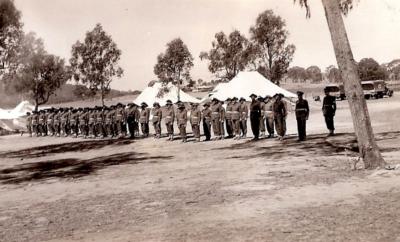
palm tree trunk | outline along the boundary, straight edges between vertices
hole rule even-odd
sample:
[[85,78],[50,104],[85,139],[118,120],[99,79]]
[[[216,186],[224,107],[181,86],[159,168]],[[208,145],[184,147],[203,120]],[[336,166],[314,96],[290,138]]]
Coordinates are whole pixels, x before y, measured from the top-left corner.
[[356,63],[354,60],[351,48],[343,20],[341,11],[338,0],[322,0],[333,44],[338,66],[341,72],[342,77],[352,116],[354,129],[356,134],[361,158],[363,158],[364,164],[366,169],[372,169],[384,166],[385,162],[376,143],[365,98],[363,93]]

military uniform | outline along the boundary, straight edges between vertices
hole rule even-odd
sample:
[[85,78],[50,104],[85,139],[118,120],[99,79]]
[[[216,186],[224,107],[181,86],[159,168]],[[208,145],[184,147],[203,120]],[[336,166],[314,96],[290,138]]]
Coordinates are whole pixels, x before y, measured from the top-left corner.
[[59,110],[55,113],[54,118],[54,122],[53,120],[54,124],[54,135],[56,136],[60,136],[61,122],[61,116],[62,112],[63,111]]
[[306,122],[308,118],[309,114],[309,106],[307,100],[303,99],[299,99],[296,103],[295,110],[299,139],[301,141],[307,140],[306,139]]
[[210,109],[208,104],[205,104],[205,107],[202,112],[203,122],[203,131],[206,139],[205,140],[205,141],[209,141],[211,138],[211,115],[212,111]]
[[175,119],[175,112],[173,107],[170,103],[169,105],[171,106],[167,106],[166,110],[165,111],[165,124],[167,129],[168,137],[169,135],[169,140],[173,140],[174,130],[174,125],[173,123]]
[[273,99],[269,99],[265,104],[264,106],[265,120],[266,124],[266,128],[268,132],[268,138],[273,138],[275,133],[274,117],[274,113],[273,108],[274,101]]
[[259,99],[260,105],[260,110],[261,114],[260,119],[260,135],[263,139],[265,137],[265,133],[266,129],[265,124],[265,117],[266,119],[265,112],[265,103],[263,99],[261,98]]
[[149,136],[149,122],[150,112],[148,108],[142,106],[142,110],[140,112],[140,117],[139,119],[141,127],[141,130],[144,136],[147,137]]
[[38,130],[39,136],[46,136],[45,130],[46,120],[45,114],[44,111],[40,111],[39,115],[38,116]]
[[67,136],[68,134],[68,129],[67,124],[68,126],[68,121],[69,117],[68,119],[69,114],[68,111],[65,111],[61,114],[60,119],[61,122],[60,126],[61,124],[61,129],[64,136]]
[[85,138],[88,136],[88,127],[89,115],[88,110],[84,109],[86,110],[80,110],[79,115],[78,113],[79,125],[80,134]]
[[240,121],[241,137],[246,138],[247,134],[247,121],[249,113],[249,110],[247,104],[244,102],[240,104]]
[[335,128],[334,125],[334,118],[336,110],[336,98],[332,96],[328,95],[326,95],[323,100],[323,105],[322,109],[325,120],[326,126],[330,133],[328,134],[333,135],[334,133]]
[[251,127],[254,137],[255,141],[256,140],[259,138],[259,134],[260,130],[259,131],[260,126],[259,122],[260,122],[261,113],[260,102],[257,100],[252,100],[251,104],[250,105],[250,117]]
[[211,106],[211,116],[212,126],[215,138],[218,139],[222,138],[221,125],[221,123],[222,119],[221,114],[223,111],[223,109],[220,103],[219,102],[215,103],[215,101]]
[[96,113],[94,109],[91,109],[88,115],[88,136],[89,138],[93,138],[96,137],[96,120],[97,118]]
[[240,138],[240,120],[241,116],[240,114],[241,108],[241,104],[238,102],[234,101],[231,105],[232,111],[231,109],[232,114],[231,112],[232,127],[234,131],[234,134],[236,139]]
[[127,110],[127,123],[130,136],[130,138],[134,138],[136,133],[137,121],[137,106],[133,104],[131,104]]
[[178,109],[176,114],[177,124],[180,132],[180,136],[182,140],[182,142],[187,142],[186,127],[188,119],[187,114],[187,110],[186,110],[184,105],[182,103],[181,105]]
[[54,111],[50,111],[50,112],[47,117],[47,124],[48,134],[52,136],[55,135],[54,122],[54,118],[55,114]]
[[192,109],[190,115],[190,121],[192,129],[193,134],[197,142],[200,141],[200,128],[201,116],[201,112],[198,108],[197,104],[195,104]]
[[233,137],[233,130],[232,113],[232,104],[230,100],[229,99],[226,107],[225,118],[225,124],[227,133],[229,138]]
[[161,136],[161,125],[162,115],[162,111],[159,106],[157,106],[153,108],[152,113],[152,121],[155,132],[155,136],[156,138],[160,138]]
[[226,110],[223,106],[223,101],[221,104],[221,108],[220,112],[221,116],[220,125],[220,132],[221,134],[220,138],[223,139],[225,138],[225,131],[224,122],[226,119]]
[[32,115],[29,113],[28,112],[26,119],[26,123],[27,131],[30,137],[32,137]]
[[118,105],[118,106],[115,112],[115,121],[117,128],[117,134],[120,138],[121,137],[125,136],[124,133],[125,128],[124,127],[126,124],[126,113],[122,105]]
[[70,116],[70,124],[71,134],[73,134],[75,138],[78,137],[79,131],[79,113],[78,115],[77,110],[73,110],[73,111]]
[[273,106],[274,114],[275,125],[277,133],[280,137],[281,140],[285,135],[286,133],[286,120],[287,112],[285,103],[280,99],[279,99],[277,100],[276,100]]
[[96,136],[102,138],[104,138],[105,134],[104,129],[104,112],[100,109],[96,111]]
[[105,132],[107,137],[112,138],[115,134],[114,130],[114,126],[115,120],[114,121],[115,116],[115,112],[114,108],[108,108],[105,112]]

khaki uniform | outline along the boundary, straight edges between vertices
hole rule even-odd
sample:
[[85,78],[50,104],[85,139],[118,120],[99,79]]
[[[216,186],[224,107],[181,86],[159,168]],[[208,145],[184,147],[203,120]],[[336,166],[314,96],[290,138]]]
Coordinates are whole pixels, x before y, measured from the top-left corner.
[[273,106],[274,113],[275,127],[278,135],[282,137],[285,136],[286,132],[286,120],[287,112],[285,103],[281,100],[276,100]]
[[138,123],[139,118],[138,115],[140,115],[136,106],[132,106],[127,109],[127,121],[129,133],[131,138],[134,138],[136,133],[137,133]]
[[79,133],[79,113],[75,112],[73,112],[70,117],[70,123],[71,133],[74,134],[75,137],[77,137]]
[[181,109],[178,109],[176,115],[177,123],[180,133],[180,135],[182,139],[182,141],[186,141],[187,137],[186,132],[186,127],[188,119],[187,114],[187,112],[185,108]]
[[54,126],[54,118],[55,114],[52,112],[48,114],[47,120],[47,124],[49,135],[54,135],[55,131]]
[[175,119],[175,112],[173,106],[169,107],[165,110],[165,123],[167,130],[168,135],[170,136],[174,134],[174,130],[173,123]]
[[239,137],[240,135],[240,114],[241,104],[238,102],[236,102],[231,105],[231,114],[232,126],[234,133],[235,136]]
[[26,123],[27,131],[30,137],[32,137],[32,115],[28,115],[26,118]]
[[226,107],[225,120],[226,129],[228,136],[228,138],[231,138],[233,135],[233,130],[232,113],[232,104],[233,103],[229,102]]
[[212,104],[210,108],[211,108],[211,118],[214,135],[214,136],[219,137],[222,135],[221,130],[221,121],[223,120],[221,116],[221,114],[223,110],[222,105],[219,103],[215,104]]
[[96,124],[97,116],[95,111],[91,111],[88,115],[88,128],[89,132],[88,132],[90,137],[95,137],[96,135]]
[[265,123],[265,103],[262,101],[260,101],[260,109],[261,113],[260,122],[260,128],[261,136],[263,136],[264,135],[266,130]]
[[58,111],[54,116],[54,127],[53,125],[54,129],[54,135],[59,136],[60,136],[61,128],[61,115],[62,113]]
[[247,134],[247,121],[249,113],[249,110],[247,105],[244,101],[244,103],[240,104],[240,125],[242,136],[243,137],[245,137]]
[[145,108],[140,111],[140,116],[139,120],[141,127],[142,132],[145,137],[149,136],[149,122],[150,112],[148,108]]
[[273,137],[275,132],[274,121],[274,114],[273,107],[274,101],[272,100],[268,100],[264,107],[266,124],[267,130],[269,134],[269,137]]
[[38,116],[38,132],[39,134],[44,136],[46,135],[45,130],[46,121],[46,117],[44,113],[40,113]]
[[111,137],[115,136],[114,124],[115,122],[114,117],[115,119],[115,110],[113,109],[111,110],[107,110],[105,114],[105,128],[106,136]]
[[190,121],[192,129],[193,134],[195,138],[199,141],[200,139],[200,128],[201,116],[201,112],[200,110],[196,108],[197,109],[192,110],[190,114]]
[[78,113],[79,125],[80,134],[84,137],[87,137],[88,135],[88,129],[89,113],[86,111],[82,111]]
[[68,135],[68,128],[69,114],[70,116],[69,112],[65,112],[61,114],[60,119],[61,123],[61,127],[62,133],[63,133],[65,137],[66,136]]
[[117,135],[121,137],[124,136],[125,130],[124,125],[125,127],[126,121],[126,113],[123,107],[118,107],[115,112],[115,120]]
[[162,110],[159,108],[153,108],[152,113],[152,121],[156,136],[157,137],[161,137],[161,131],[162,133],[161,126],[162,114]]
[[99,137],[104,137],[105,134],[104,129],[104,112],[102,111],[97,111],[96,114],[96,135]]

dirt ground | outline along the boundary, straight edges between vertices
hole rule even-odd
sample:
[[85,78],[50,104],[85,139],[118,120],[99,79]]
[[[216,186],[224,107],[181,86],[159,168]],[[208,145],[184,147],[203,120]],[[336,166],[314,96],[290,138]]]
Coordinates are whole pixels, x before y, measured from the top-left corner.
[[[338,136],[326,138],[324,125],[320,110],[320,103],[311,103],[312,111],[308,125],[308,141],[301,143],[296,141],[293,113],[288,117],[288,138],[282,142],[264,139],[258,142],[228,140],[198,143],[147,139],[125,140],[86,140],[67,138],[31,138],[24,136],[5,136],[0,138],[0,241],[229,241],[400,241],[400,170],[384,170],[364,171],[361,163],[357,163],[357,171],[352,168],[357,155],[350,114],[346,102],[340,102],[336,119]],[[394,165],[399,163],[400,147],[400,98],[395,98],[369,101],[369,108],[379,144],[387,162]]]

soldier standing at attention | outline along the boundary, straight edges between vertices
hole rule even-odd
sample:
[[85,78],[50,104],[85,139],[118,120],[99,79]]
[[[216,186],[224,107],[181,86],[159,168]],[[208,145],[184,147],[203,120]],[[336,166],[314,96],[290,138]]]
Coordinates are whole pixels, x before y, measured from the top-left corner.
[[279,137],[278,139],[282,141],[283,140],[286,133],[286,122],[287,112],[285,103],[282,100],[283,96],[284,98],[283,94],[278,94],[276,98],[276,100],[273,106],[275,123],[276,130]]
[[187,111],[184,104],[180,102],[178,105],[178,108],[176,116],[177,120],[177,124],[179,129],[181,138],[183,143],[187,142],[186,129],[186,127],[188,119],[187,115]]
[[77,138],[79,133],[79,126],[78,128],[79,120],[79,115],[77,111],[77,109],[73,109],[75,110],[72,110],[72,113],[70,117],[70,123],[71,133],[73,136],[73,138]]
[[260,122],[261,113],[260,104],[258,100],[256,100],[257,96],[258,95],[252,94],[251,93],[250,97],[252,100],[250,106],[250,119],[252,131],[254,136],[253,140],[255,141],[259,139],[259,131],[260,126],[259,122]]
[[209,103],[205,103],[203,106],[204,108],[202,112],[203,122],[203,131],[205,136],[205,140],[203,141],[210,141],[211,139],[211,113],[212,113],[209,107],[210,107],[210,105]]
[[296,102],[295,111],[297,123],[298,133],[299,138],[297,139],[300,141],[305,141],[306,139],[306,121],[308,120],[309,114],[309,106],[307,100],[303,99],[303,95],[304,93],[300,91],[297,92],[298,97],[298,101]]
[[98,107],[96,111],[96,133],[98,138],[104,138],[104,132],[103,128],[104,122],[104,113],[102,109],[102,107]]
[[96,136],[96,126],[95,128],[96,122],[96,118],[97,120],[95,109],[93,108],[91,108],[88,115],[88,127],[89,133],[88,137],[91,138],[95,138]]
[[27,115],[26,119],[26,123],[27,131],[29,135],[29,137],[32,137],[32,116],[30,112],[27,112],[26,115]]
[[224,139],[225,137],[225,131],[224,122],[226,118],[225,119],[226,113],[226,109],[223,107],[224,103],[222,100],[220,103],[221,110],[220,111],[221,118],[220,119],[220,139]]
[[212,101],[211,110],[211,117],[214,135],[214,140],[217,140],[222,138],[221,135],[221,117],[222,107],[218,99],[216,98],[215,97]]
[[266,96],[265,99],[265,107],[264,105],[265,114],[266,126],[268,133],[268,137],[266,138],[274,138],[275,136],[274,117],[273,106],[274,102],[274,98],[270,96]]
[[55,110],[54,119],[54,135],[58,137],[60,136],[60,130],[61,118],[61,114],[63,110],[62,108],[57,109],[59,110]]
[[88,109],[86,108],[82,109],[84,110],[80,109],[79,111],[79,115],[78,120],[79,118],[79,125],[80,133],[83,138],[87,138],[88,134],[88,128],[87,130],[88,120]]
[[155,138],[157,139],[161,138],[161,132],[162,134],[161,128],[162,112],[160,104],[157,102],[156,101],[153,105],[152,116],[152,121],[155,132]]
[[126,113],[124,108],[122,104],[120,103],[118,103],[117,106],[115,113],[115,120],[117,128],[117,132],[118,138],[121,138],[125,136],[124,131],[124,127],[123,127],[126,123]]
[[135,138],[135,115],[137,110],[136,105],[137,104],[131,103],[129,105],[128,103],[127,116],[127,124],[130,136],[131,139]]
[[45,115],[44,110],[40,110],[42,111],[39,111],[38,120],[38,132],[39,136],[45,136],[45,131],[44,127],[45,123]]
[[49,113],[47,117],[47,123],[48,135],[50,136],[54,136],[54,120],[55,112],[54,114],[54,109],[53,107],[50,111],[49,109]]
[[249,111],[248,107],[246,103],[246,99],[242,97],[241,99],[240,97],[240,124],[241,134],[241,138],[246,138],[247,134],[247,120],[249,112]]
[[227,107],[226,105],[225,122],[226,129],[228,136],[228,138],[232,138],[233,136],[233,132],[232,115],[232,100],[233,99],[230,98],[226,99]]
[[231,110],[232,108],[231,114],[232,126],[234,133],[234,138],[235,140],[240,139],[240,111],[241,105],[238,101],[238,99],[237,97],[233,97],[231,103]]
[[148,108],[147,108],[148,106],[145,102],[141,103],[141,109],[139,121],[140,121],[141,128],[143,135],[143,137],[148,137],[149,135],[149,121],[150,113]]
[[193,134],[195,139],[195,142],[200,142],[200,126],[201,116],[201,112],[198,108],[198,103],[192,103],[192,107],[190,115],[190,121],[192,129]]
[[329,132],[328,136],[333,136],[334,134],[335,129],[334,124],[334,118],[336,110],[336,98],[330,95],[329,91],[326,87],[324,90],[325,94],[325,96],[323,100],[323,105],[322,109],[325,120],[326,125]]
[[260,105],[261,114],[260,121],[260,134],[261,138],[265,138],[265,130],[266,132],[265,121],[266,118],[265,113],[265,105],[264,98],[260,96],[259,96],[257,100],[259,101]]
[[175,119],[175,113],[172,101],[171,100],[167,100],[166,102],[166,106],[165,115],[166,115],[165,120],[165,124],[167,129],[168,137],[168,141],[173,141],[174,137],[174,125],[173,123]]

